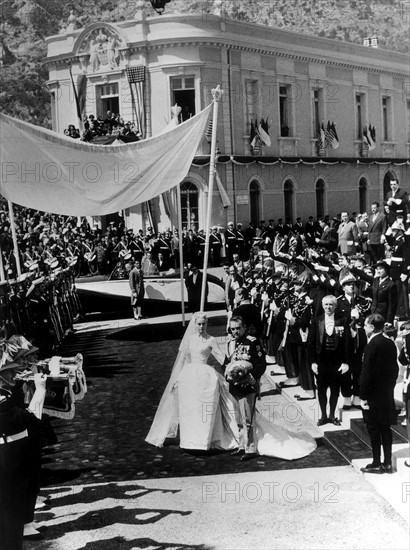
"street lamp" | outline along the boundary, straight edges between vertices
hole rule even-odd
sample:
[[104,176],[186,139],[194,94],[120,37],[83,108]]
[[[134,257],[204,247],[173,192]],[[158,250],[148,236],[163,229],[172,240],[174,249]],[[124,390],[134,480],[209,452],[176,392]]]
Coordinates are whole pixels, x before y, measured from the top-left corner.
[[165,4],[169,3],[172,0],[150,0],[150,2],[155,11],[160,15],[162,15],[165,9]]

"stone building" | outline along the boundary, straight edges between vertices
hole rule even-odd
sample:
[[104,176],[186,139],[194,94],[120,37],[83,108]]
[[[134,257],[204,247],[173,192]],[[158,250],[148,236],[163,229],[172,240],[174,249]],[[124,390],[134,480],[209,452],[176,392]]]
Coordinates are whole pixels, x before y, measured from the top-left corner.
[[[167,15],[112,23],[95,23],[77,30],[74,16],[70,17],[67,29],[47,39],[48,53],[45,61],[49,72],[48,88],[51,94],[54,130],[61,133],[68,124],[77,123],[76,106],[68,66],[71,61],[74,82],[83,87],[84,113],[103,117],[108,110],[136,123],[144,137],[156,136],[170,122],[176,104],[180,122],[203,109],[212,100],[211,91],[218,83],[225,91],[220,105],[217,129],[218,151],[217,172],[229,198],[222,199],[221,189],[215,186],[212,223],[225,225],[228,219],[246,224],[251,220],[290,218],[336,214],[342,210],[362,212],[369,209],[372,201],[382,202],[391,178],[398,178],[402,186],[408,189],[410,146],[410,90],[408,57],[403,54],[231,20],[215,15]],[[181,188],[184,225],[204,226],[210,149],[209,136],[205,136]],[[127,225],[138,229],[153,225],[164,228],[176,226],[176,193],[171,192],[146,204],[131,207],[125,211]],[[328,121],[336,127],[339,147],[318,148],[318,128],[323,121],[326,130]],[[254,147],[252,127],[257,128],[262,118],[269,136],[262,145]],[[376,129],[375,145],[370,148],[363,146],[363,129],[370,125]]]

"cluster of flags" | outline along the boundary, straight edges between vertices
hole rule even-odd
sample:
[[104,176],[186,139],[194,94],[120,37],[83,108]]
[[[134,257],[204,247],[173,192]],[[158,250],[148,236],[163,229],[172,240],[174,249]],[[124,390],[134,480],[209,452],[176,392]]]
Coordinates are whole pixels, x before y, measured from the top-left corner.
[[328,120],[326,128],[323,121],[318,127],[317,148],[318,156],[324,156],[326,147],[331,146],[333,150],[339,148],[339,140],[334,122],[331,122]]
[[362,133],[362,143],[363,141],[362,150],[362,154],[367,156],[368,151],[372,151],[376,146],[376,129],[374,125],[373,126],[369,124],[368,128],[365,124]]
[[250,140],[251,150],[253,155],[259,155],[261,150],[261,146],[271,146],[271,140],[269,134],[269,130],[270,124],[267,119],[261,118],[258,124],[257,119],[251,121]]

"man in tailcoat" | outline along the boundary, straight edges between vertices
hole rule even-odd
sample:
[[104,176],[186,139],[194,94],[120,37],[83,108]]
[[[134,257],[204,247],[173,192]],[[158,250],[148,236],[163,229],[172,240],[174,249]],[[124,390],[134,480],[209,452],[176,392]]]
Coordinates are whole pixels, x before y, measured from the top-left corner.
[[368,238],[369,252],[372,265],[384,257],[384,246],[381,242],[382,235],[386,232],[387,226],[387,220],[385,214],[380,212],[378,201],[371,204],[371,214],[369,219],[368,234]]
[[390,265],[385,261],[379,261],[375,267],[375,277],[373,282],[372,293],[373,298],[371,312],[380,314],[388,324],[393,324],[396,313],[397,305],[397,288],[396,286],[390,277]]
[[[373,314],[366,318],[364,326],[368,341],[364,350],[362,371],[360,385],[360,397],[362,401],[363,416],[370,438],[372,450],[373,461],[361,470],[365,473],[392,473],[392,438],[391,425],[396,423],[396,415],[394,397],[394,388],[398,374],[397,351],[393,341],[383,336],[384,318],[378,314]],[[381,462],[381,447],[383,447],[384,462]]]
[[[318,397],[321,414],[318,424],[320,426],[330,422],[336,425],[340,425],[340,420],[334,416],[339,396],[341,384],[345,383],[343,378],[349,370],[348,364],[351,345],[350,329],[347,317],[342,317],[336,312],[337,298],[329,294],[322,299],[324,314],[313,317],[309,333],[307,347],[312,370],[316,376]],[[329,416],[327,414],[327,391],[330,387]]]
[[358,243],[358,230],[356,224],[352,221],[349,220],[348,212],[342,212],[341,217],[342,221],[337,230],[338,234],[338,241],[341,254],[353,255],[356,251],[356,243]]

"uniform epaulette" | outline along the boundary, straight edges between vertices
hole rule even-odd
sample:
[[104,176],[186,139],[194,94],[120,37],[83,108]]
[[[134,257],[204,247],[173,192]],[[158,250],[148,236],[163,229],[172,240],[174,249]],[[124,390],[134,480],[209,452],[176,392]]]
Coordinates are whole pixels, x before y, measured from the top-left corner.
[[247,339],[253,342],[254,341],[257,339],[256,337],[249,335],[248,334]]

